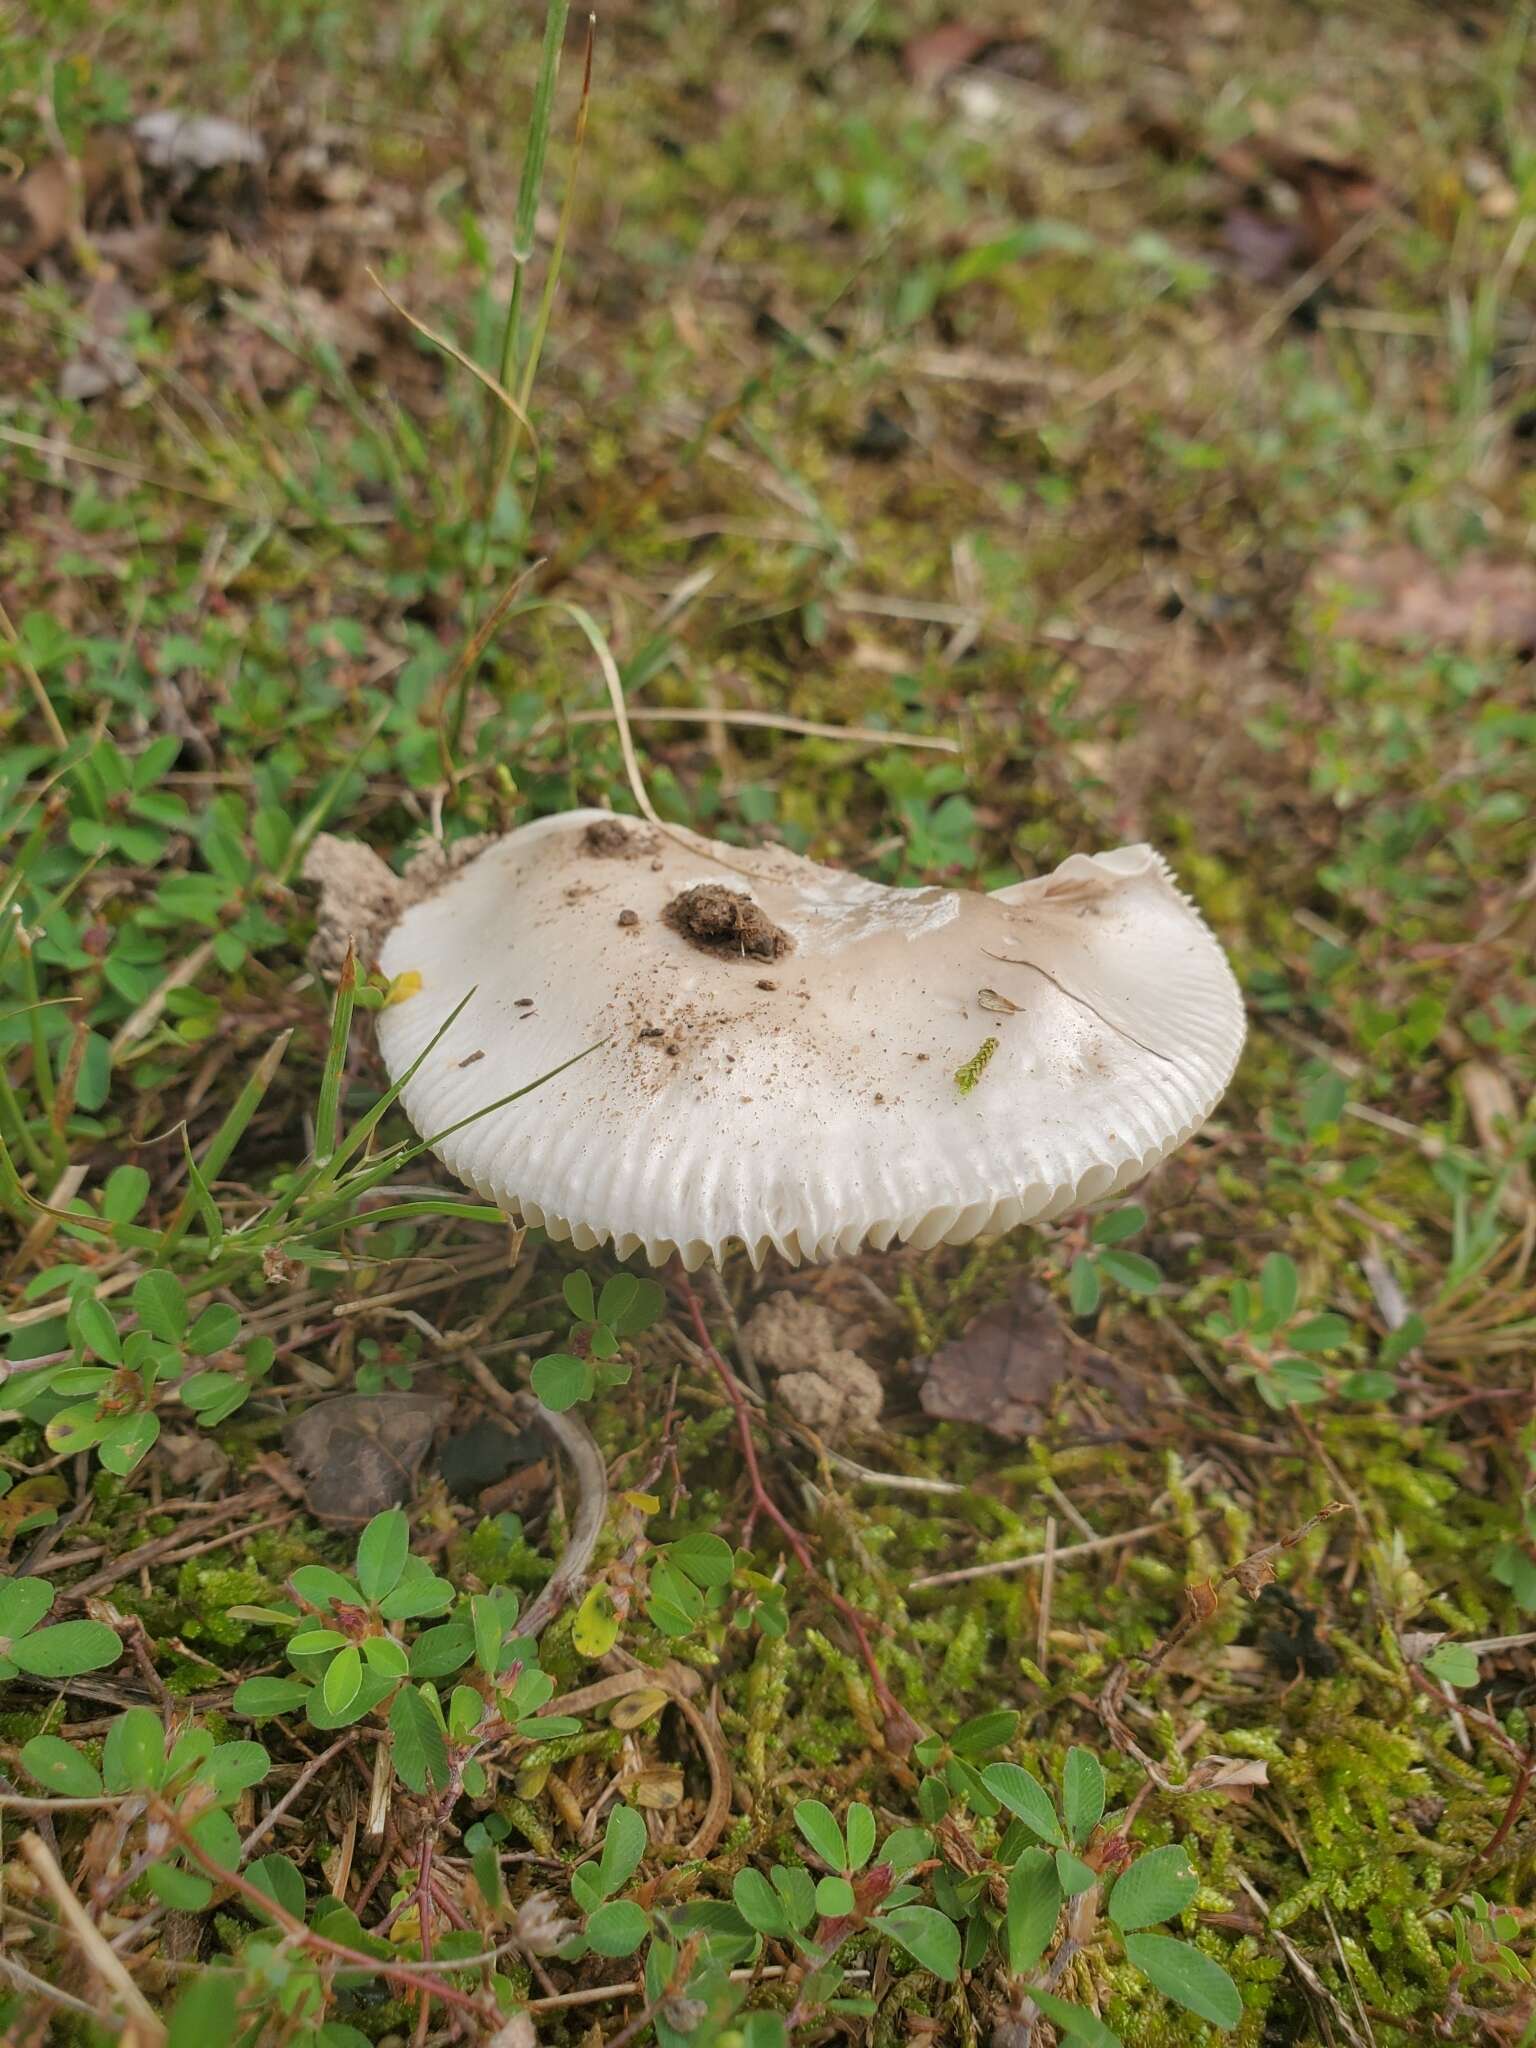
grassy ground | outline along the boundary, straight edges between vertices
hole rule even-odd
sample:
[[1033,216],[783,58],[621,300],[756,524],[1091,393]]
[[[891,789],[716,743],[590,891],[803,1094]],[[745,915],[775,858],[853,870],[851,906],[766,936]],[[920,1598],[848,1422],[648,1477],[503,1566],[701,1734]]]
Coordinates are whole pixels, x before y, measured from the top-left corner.
[[[259,0],[239,9],[59,1],[0,35],[0,163],[54,179],[0,191],[10,250],[54,207],[52,246],[0,287],[0,831],[3,835],[4,1570],[54,1586],[54,1609],[0,1586],[7,2040],[81,2042],[191,2043],[482,2040],[527,2001],[542,2041],[771,2044],[778,2010],[801,2041],[1045,2043],[1030,1983],[1135,2045],[1209,2037],[1127,1958],[1110,1883],[1128,1853],[1176,1845],[1170,1928],[1238,1985],[1241,2044],[1530,2039],[1535,1214],[1531,1186],[1536,848],[1528,585],[1535,144],[1527,8],[1117,4],[1041,9],[946,76],[933,6],[615,4],[599,24],[585,149],[528,431],[381,299],[364,272],[484,366],[500,354],[541,22],[530,8]],[[1219,1119],[1139,1193],[1146,1223],[1088,1308],[1089,1221],[803,1276],[886,1380],[883,1430],[835,1449],[924,1491],[858,1478],[768,1409],[759,1454],[815,1570],[759,1516],[747,1558],[680,1539],[742,1530],[747,1478],[729,1409],[677,1295],[626,1341],[634,1377],[582,1408],[613,1489],[586,1603],[503,1654],[591,1500],[593,1474],[526,1443],[467,1473],[464,1450],[614,1269],[506,1231],[406,1148],[368,1025],[311,972],[303,849],[322,825],[387,853],[629,794],[593,648],[571,607],[612,647],[634,710],[712,707],[956,739],[951,755],[713,723],[638,723],[648,783],[664,815],[743,842],[771,838],[886,879],[994,886],[1091,846],[1154,840],[1229,946],[1251,1006],[1250,1049]],[[1028,1272],[1113,1364],[1116,1393],[1067,1389],[1027,1442],[927,1419],[916,1393],[925,1359]],[[403,1603],[398,1523],[376,1524],[347,1597],[358,1539],[285,1432],[324,1396],[452,1396],[459,1467],[416,1475]],[[857,1862],[802,1809],[815,1800],[908,1834],[914,1914],[880,1929],[831,1877],[800,1951],[742,1872]],[[1067,1804],[1089,1887],[1030,1939],[1026,1885],[1058,1883],[998,1805],[999,1762],[1055,1780],[1074,1745],[1103,1767],[1110,1818],[1094,1828],[1088,1761]],[[261,135],[263,172],[136,170],[114,134],[157,103],[231,116]],[[568,185],[583,52],[571,30],[510,373],[520,376]],[[732,1269],[702,1303],[716,1342],[789,1275]],[[517,576],[527,599],[466,671],[465,636]],[[1043,1569],[914,1582],[1106,1538]],[[338,1631],[289,1660],[298,1596]],[[541,1939],[541,1892],[593,1948]],[[528,1724],[557,1695],[568,1733]]]

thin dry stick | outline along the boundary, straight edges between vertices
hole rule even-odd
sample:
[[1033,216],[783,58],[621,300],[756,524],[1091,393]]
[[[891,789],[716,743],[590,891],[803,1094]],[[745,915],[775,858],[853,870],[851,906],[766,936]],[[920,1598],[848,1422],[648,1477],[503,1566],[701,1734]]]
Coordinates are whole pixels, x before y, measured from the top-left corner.
[[39,1834],[28,1832],[20,1838],[19,1852],[54,1901],[63,1922],[80,1947],[93,1970],[118,1997],[133,2018],[150,2048],[157,2048],[167,2040],[166,2031],[122,1962],[75,1896],[53,1856]]
[[[530,2013],[550,2012],[610,2001],[639,1994],[645,1989],[642,1980],[629,1980],[620,1984],[592,1987],[527,2001],[526,2008]],[[783,1965],[759,1965],[752,1968],[731,1971],[730,1982],[758,1983],[782,1978],[789,1973]],[[847,1978],[863,1978],[869,1973],[858,1968],[843,1972]]]
[[48,695],[41,678],[4,606],[0,602],[0,629],[26,679],[51,738],[58,748],[63,749],[68,745],[67,736]]
[[1246,1875],[1239,1872],[1237,1881],[1263,1914],[1270,1934],[1305,1987],[1331,2014],[1352,2048],[1369,2048],[1369,2044],[1354,2026],[1345,2008],[1328,1988],[1303,1953],[1283,1930],[1270,1925],[1271,1908]]
[[76,1601],[105,1590],[141,1567],[153,1563],[178,1563],[250,1537],[291,1520],[297,1510],[289,1508],[277,1514],[186,1546],[182,1541],[185,1531],[176,1532],[170,1537],[158,1538],[132,1552],[123,1554],[113,1565],[60,1592],[59,1601]]
[[445,337],[414,315],[391,293],[371,267],[365,266],[365,275],[396,313],[414,329],[450,357],[489,390],[527,432],[536,450],[539,445],[537,436],[524,410],[502,383]]
[[751,1412],[745,1397],[710,1336],[700,1302],[679,1263],[675,1282],[691,1317],[700,1347],[719,1378],[733,1409],[752,1488],[754,1512],[762,1512],[779,1529],[803,1569],[826,1594],[851,1631],[889,1727],[894,1746],[902,1753],[918,1735],[916,1726],[891,1689],[874,1654],[862,1616],[825,1578],[818,1568],[806,1539],[779,1508],[764,1482],[753,1437]]
[[97,2021],[100,2017],[89,2003],[46,1982],[0,1953],[0,1972],[10,1977],[17,1986],[45,2002]]
[[111,1041],[110,1049],[114,1059],[153,1028],[164,1009],[170,993],[196,979],[213,954],[214,941],[210,939],[202,942],[179,962],[152,993],[121,1025]]
[[[1047,1564],[1047,1551],[1040,1551],[1016,1558],[920,1577],[910,1582],[909,1591],[942,1587],[985,1577],[1002,1575],[1043,1567]],[[1179,1526],[1175,1518],[1142,1526],[1056,1549],[1049,1554],[1054,1565],[1089,1554],[1102,1552],[1158,1534]]]
[[1046,1518],[1037,1628],[1037,1662],[1043,1670],[1046,1664],[1054,1595],[1057,1558],[1056,1537],[1057,1525],[1054,1515]]
[[884,1472],[861,1464],[842,1453],[823,1445],[820,1453],[832,1468],[862,1483],[894,1490],[933,1496],[962,1496],[970,1489],[956,1482],[899,1473]]
[[[763,711],[643,706],[626,708],[629,722],[708,724],[765,729],[852,744],[888,745],[959,755],[963,750],[960,742],[943,737],[911,734],[870,727],[835,725]],[[610,723],[610,714],[598,708],[565,713],[564,723],[571,725]]]
[[60,439],[37,436],[9,426],[0,426],[0,442],[56,459],[91,467],[164,492],[191,497],[227,512],[237,513],[253,521],[267,514],[246,510],[226,497],[190,484],[155,474],[136,464],[81,448]]
[[[293,1941],[318,1956],[333,1958],[347,1968],[360,1968],[404,1989],[425,1991],[451,2005],[483,2019],[489,2016],[485,2001],[475,1999],[445,1979],[441,1981],[421,1969],[384,1958],[374,1958],[316,1933],[245,1877],[220,1865],[182,1824],[172,1809],[160,1808],[160,1816],[185,1851],[216,1883],[226,1886],[272,1921]],[[451,1967],[472,1967],[478,1959],[471,1957]],[[154,2036],[157,2042],[165,2040],[162,2030]]]
[[359,1739],[360,1730],[348,1730],[335,1742],[308,1762],[300,1771],[286,1793],[277,1801],[244,1839],[241,1846],[242,1859],[249,1857],[253,1849],[291,1807],[305,1788],[328,1762]]
[[574,1414],[553,1412],[530,1395],[515,1393],[502,1385],[474,1352],[466,1349],[460,1353],[476,1381],[488,1398],[521,1428],[535,1422],[564,1451],[575,1468],[578,1482],[578,1502],[575,1520],[563,1554],[549,1580],[519,1620],[518,1634],[535,1637],[568,1603],[583,1582],[606,1518],[609,1496],[606,1469],[602,1455],[586,1427]]

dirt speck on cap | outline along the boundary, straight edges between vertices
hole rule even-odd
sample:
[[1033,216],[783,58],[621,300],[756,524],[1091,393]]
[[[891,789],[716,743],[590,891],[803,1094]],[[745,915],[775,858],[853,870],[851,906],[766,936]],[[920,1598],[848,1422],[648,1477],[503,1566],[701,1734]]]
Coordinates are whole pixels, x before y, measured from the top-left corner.
[[711,883],[696,885],[673,898],[662,912],[665,923],[698,948],[709,953],[762,960],[775,960],[790,950],[793,942],[746,894]]
[[631,909],[622,909],[618,915],[617,922],[620,927],[630,928],[638,926],[640,921],[638,913]]
[[605,818],[589,822],[582,835],[582,848],[588,855],[600,858],[634,858],[654,851],[656,844],[655,834],[615,818]]

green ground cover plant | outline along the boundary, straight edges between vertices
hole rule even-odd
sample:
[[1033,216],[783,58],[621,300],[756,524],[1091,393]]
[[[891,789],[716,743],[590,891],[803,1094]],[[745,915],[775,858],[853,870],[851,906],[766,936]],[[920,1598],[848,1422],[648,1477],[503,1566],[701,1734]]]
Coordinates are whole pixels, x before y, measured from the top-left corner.
[[[550,7],[257,0],[237,10],[56,0],[0,32],[0,2022],[21,2048],[339,2048],[436,2042],[794,2048],[1535,2041],[1536,1249],[1536,592],[1530,347],[1536,181],[1530,8],[1080,5],[972,21],[929,4]],[[894,883],[1000,887],[1084,849],[1150,839],[1229,948],[1249,1008],[1249,1048],[1217,1117],[1128,1200],[978,1245],[688,1279],[525,1233],[447,1177],[374,1051],[373,1018],[410,991],[325,946],[304,864],[324,832],[408,859],[582,803],[633,809],[629,744],[660,816],[737,844],[780,844]],[[754,1371],[752,1315],[781,1290],[819,1304],[885,1385],[878,1428],[821,1440]],[[1028,1429],[936,1417],[923,1389],[957,1351],[971,1372],[1017,1373]],[[977,1333],[1025,1303],[1031,1344],[983,1353]],[[173,145],[133,123],[167,107],[211,123]]]

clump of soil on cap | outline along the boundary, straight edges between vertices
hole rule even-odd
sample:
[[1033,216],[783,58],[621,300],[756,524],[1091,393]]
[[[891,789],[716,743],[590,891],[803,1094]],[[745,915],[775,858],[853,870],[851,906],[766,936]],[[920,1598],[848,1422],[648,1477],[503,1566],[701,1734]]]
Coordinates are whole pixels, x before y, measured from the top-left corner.
[[582,848],[588,855],[600,858],[636,858],[655,850],[656,838],[653,833],[632,827],[617,819],[605,819],[589,822],[582,835]]
[[710,953],[763,960],[775,960],[791,949],[793,941],[746,895],[717,884],[698,884],[672,898],[662,913],[665,923],[694,945]]

